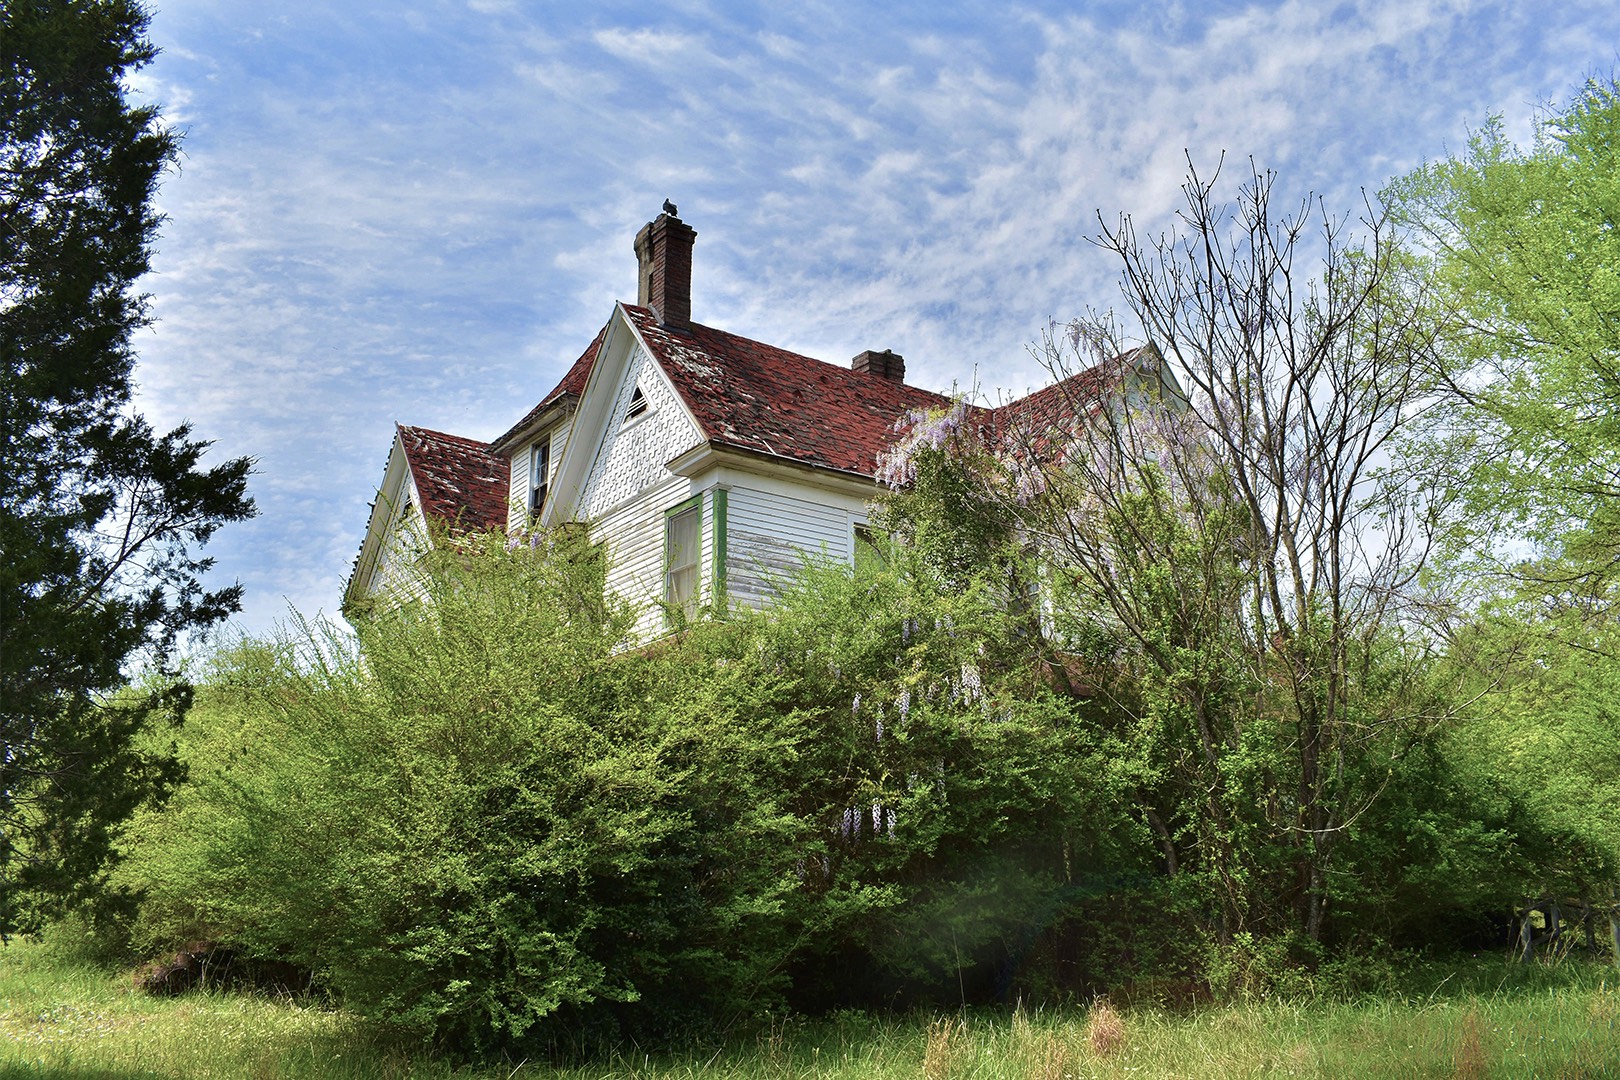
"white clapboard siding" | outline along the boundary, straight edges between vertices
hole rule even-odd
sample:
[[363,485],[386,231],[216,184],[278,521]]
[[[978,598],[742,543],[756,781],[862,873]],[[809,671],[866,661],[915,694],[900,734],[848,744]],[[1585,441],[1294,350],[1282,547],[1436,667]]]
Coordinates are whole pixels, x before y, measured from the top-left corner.
[[560,465],[572,428],[572,416],[561,421],[557,426],[551,429],[550,436],[552,443],[550,457],[550,475],[547,482],[554,487]]
[[[649,640],[664,631],[664,619],[660,604],[663,592],[665,511],[689,498],[690,484],[686,479],[668,474],[666,480],[649,488],[593,524],[592,537],[606,543],[609,560],[605,591],[631,603],[640,614],[635,630],[638,637]],[[703,543],[702,588],[707,590],[709,584],[711,499],[704,499],[702,530]]]
[[[692,496],[692,481],[669,472],[664,463],[699,444],[700,436],[669,384],[638,346],[632,353],[578,504],[578,517],[592,524],[592,537],[608,545],[607,591],[633,604],[642,613],[635,632],[645,639],[663,633],[664,520],[666,511]],[[705,499],[702,524],[703,550],[701,589],[706,597],[711,586],[711,504]],[[625,420],[633,394],[639,386],[647,406],[642,415]]]
[[366,592],[369,596],[388,596],[395,602],[422,597],[422,583],[419,562],[428,545],[424,518],[415,500],[415,482],[407,475],[405,482],[388,500],[393,507]]
[[851,521],[865,518],[864,500],[809,488],[803,497],[775,489],[777,485],[756,487],[733,483],[728,500],[727,589],[731,601],[760,607],[770,601],[779,582],[799,573],[806,555],[846,561],[851,558]]
[[532,444],[525,444],[516,451],[510,460],[508,520],[507,528],[509,532],[517,532],[527,525],[527,501],[529,486],[530,465],[532,458]]

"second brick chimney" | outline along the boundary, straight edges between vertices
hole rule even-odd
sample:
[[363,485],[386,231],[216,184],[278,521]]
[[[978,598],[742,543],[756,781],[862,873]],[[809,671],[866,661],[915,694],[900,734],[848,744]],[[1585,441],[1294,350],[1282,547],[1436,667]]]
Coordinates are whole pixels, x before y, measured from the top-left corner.
[[890,349],[879,352],[867,350],[854,357],[851,362],[852,371],[870,374],[897,382],[903,382],[905,373],[904,358]]
[[688,330],[691,322],[691,286],[692,254],[696,232],[671,212],[664,212],[638,232],[634,244],[639,266],[638,305],[653,309],[663,327],[680,331]]

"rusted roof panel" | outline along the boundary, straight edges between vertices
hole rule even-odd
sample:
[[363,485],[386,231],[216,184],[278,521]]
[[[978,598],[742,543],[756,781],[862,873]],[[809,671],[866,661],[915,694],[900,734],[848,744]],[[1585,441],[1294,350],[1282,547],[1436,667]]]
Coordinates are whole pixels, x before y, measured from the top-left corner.
[[507,520],[509,465],[506,459],[492,454],[489,444],[423,428],[398,425],[398,432],[405,455],[416,483],[425,516],[464,528],[503,530]]
[[869,477],[875,474],[877,456],[892,442],[895,424],[910,410],[950,406],[944,396],[871,373],[862,373],[699,324],[682,333],[665,329],[650,309],[625,305],[627,313],[710,441]]

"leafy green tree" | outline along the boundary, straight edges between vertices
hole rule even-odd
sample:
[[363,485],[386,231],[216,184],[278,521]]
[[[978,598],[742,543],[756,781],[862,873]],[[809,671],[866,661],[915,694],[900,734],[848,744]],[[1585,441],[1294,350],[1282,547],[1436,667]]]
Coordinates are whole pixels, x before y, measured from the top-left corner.
[[1475,672],[1473,688],[1485,705],[1452,739],[1453,759],[1515,798],[1512,879],[1527,899],[1541,893],[1613,896],[1612,761],[1601,749],[1617,739],[1611,678],[1620,645],[1610,632],[1620,543],[1620,250],[1620,86],[1593,78],[1565,106],[1539,117],[1530,147],[1515,146],[1496,116],[1471,138],[1466,153],[1429,165],[1392,184],[1388,198],[1428,261],[1420,270],[1437,297],[1445,347],[1435,355],[1444,390],[1419,434],[1430,463],[1465,495],[1469,526],[1449,560],[1453,583],[1474,584],[1489,602],[1481,613],[1452,631],[1454,665]]
[[1557,572],[1610,572],[1620,548],[1620,313],[1620,91],[1612,81],[1590,80],[1566,107],[1540,118],[1531,147],[1514,146],[1497,116],[1471,138],[1467,152],[1429,165],[1393,184],[1387,198],[1428,257],[1427,280],[1436,289],[1448,347],[1438,355],[1448,394],[1434,415],[1432,464],[1450,466],[1454,480],[1469,496],[1477,527],[1470,543],[1499,555],[1498,530],[1539,542],[1546,551],[1564,556]]
[[135,291],[159,225],[152,196],[177,147],[154,108],[127,102],[125,77],[152,59],[145,12],[130,0],[14,0],[0,7],[0,347],[0,934],[33,926],[56,910],[96,894],[116,825],[140,802],[160,792],[177,775],[172,759],[144,748],[137,735],[164,714],[177,718],[186,703],[184,688],[113,695],[139,658],[163,665],[182,633],[222,619],[239,605],[236,586],[207,592],[199,582],[210,562],[192,554],[223,523],[251,516],[245,458],[207,469],[200,462],[206,447],[184,427],[160,435],[131,410],[132,333],[148,323],[145,299]]
[[1557,594],[1550,594],[1541,579],[1489,605],[1454,636],[1447,665],[1470,694],[1473,705],[1448,736],[1444,748],[1457,769],[1478,776],[1482,787],[1509,799],[1510,870],[1496,876],[1494,899],[1499,912],[1541,898],[1593,913],[1608,911],[1620,921],[1616,882],[1620,880],[1620,669],[1611,660],[1620,648],[1611,617],[1613,581],[1583,576]]

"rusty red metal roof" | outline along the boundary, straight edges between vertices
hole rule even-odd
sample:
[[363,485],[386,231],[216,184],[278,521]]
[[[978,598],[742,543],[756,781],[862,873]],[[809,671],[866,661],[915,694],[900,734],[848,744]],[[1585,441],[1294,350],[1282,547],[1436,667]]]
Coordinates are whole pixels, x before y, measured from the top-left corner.
[[1153,360],[1156,355],[1144,347],[1119,354],[997,408],[984,411],[983,425],[993,445],[1010,441],[1012,445],[1000,449],[1021,453],[1030,452],[1043,459],[1058,456],[1076,440],[1082,426],[1095,420],[1106,399],[1117,394],[1121,382],[1130,370],[1141,362]]
[[398,434],[426,516],[461,528],[494,530],[506,528],[510,465],[505,458],[492,454],[490,444],[418,427],[398,425]]
[[949,407],[949,398],[872,373],[862,373],[696,323],[683,332],[664,328],[650,309],[624,304],[626,312],[711,443],[740,448],[869,477],[875,476],[877,456],[893,442],[895,425],[909,410]]

